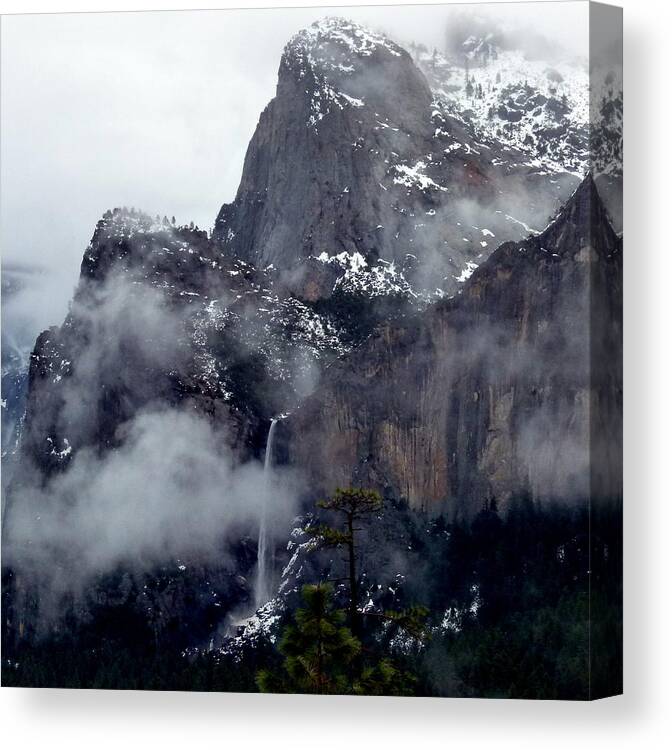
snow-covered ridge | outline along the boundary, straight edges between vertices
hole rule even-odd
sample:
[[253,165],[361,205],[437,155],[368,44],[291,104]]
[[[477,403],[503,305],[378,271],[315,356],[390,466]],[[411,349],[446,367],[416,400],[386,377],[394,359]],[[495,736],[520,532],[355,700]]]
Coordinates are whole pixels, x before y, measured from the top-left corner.
[[567,172],[581,177],[592,167],[594,174],[618,172],[622,157],[622,85],[613,72],[597,70],[590,81],[593,88],[590,93],[587,61],[576,58],[550,64],[544,60],[530,59],[522,50],[498,48],[491,36],[479,37],[471,36],[464,40],[459,58],[449,59],[436,50],[431,52],[421,45],[411,45],[410,50],[414,60],[424,73],[437,100],[447,112],[472,128],[476,138],[488,143],[495,142],[527,155],[530,167],[552,172]]
[[465,42],[465,55],[459,62],[449,60],[436,51],[432,53],[421,47],[411,47],[415,61],[424,72],[435,95],[450,113],[472,127],[478,139],[498,142],[529,155],[531,166],[554,172],[568,172],[581,176],[586,172],[589,159],[588,128],[589,106],[588,69],[581,61],[573,60],[551,66],[543,60],[529,60],[521,50],[500,50],[489,40],[469,38]]

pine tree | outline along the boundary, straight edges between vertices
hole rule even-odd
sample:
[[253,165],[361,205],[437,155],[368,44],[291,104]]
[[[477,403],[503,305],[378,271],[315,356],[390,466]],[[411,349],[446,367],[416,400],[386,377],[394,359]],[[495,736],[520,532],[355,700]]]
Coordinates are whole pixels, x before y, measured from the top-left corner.
[[346,617],[344,611],[333,607],[333,586],[323,583],[315,585],[305,585],[301,591],[305,606],[295,612],[294,623],[287,626],[283,633],[279,648],[284,657],[284,674],[279,675],[264,669],[257,676],[257,684],[262,692],[289,692],[327,694],[340,694],[352,691],[348,668],[361,650],[361,643],[344,624]]
[[259,672],[256,679],[260,692],[314,693],[319,694],[398,695],[412,694],[416,677],[399,669],[388,656],[378,660],[369,650],[366,658],[360,641],[345,624],[346,615],[342,609],[335,609],[333,602],[333,586],[322,583],[315,585],[305,585],[302,590],[304,606],[295,613],[294,622],[285,628],[278,648],[284,657],[281,673],[266,669]]
[[390,659],[384,658],[374,665],[366,666],[353,684],[353,692],[358,695],[411,695],[413,685],[416,679],[411,675],[398,669]]
[[342,518],[342,527],[336,527],[323,524],[308,527],[306,531],[320,542],[322,546],[338,548],[343,547],[347,550],[348,578],[350,594],[349,609],[349,623],[356,633],[359,629],[359,619],[357,607],[359,596],[359,579],[356,563],[356,533],[362,530],[357,525],[361,520],[381,510],[383,505],[382,498],[378,492],[359,488],[342,489],[338,487],[332,497],[317,503],[318,507],[331,512]]
[[469,63],[468,58],[465,58],[465,93],[470,99],[473,95],[474,90],[473,86],[472,79],[470,79],[469,70]]

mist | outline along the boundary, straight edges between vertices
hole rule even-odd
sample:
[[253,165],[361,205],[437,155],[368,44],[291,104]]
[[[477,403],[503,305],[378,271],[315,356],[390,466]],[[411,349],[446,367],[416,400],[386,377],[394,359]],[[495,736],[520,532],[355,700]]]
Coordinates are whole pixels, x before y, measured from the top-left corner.
[[[104,282],[80,282],[65,325],[42,336],[40,355],[48,350],[50,366],[34,380],[29,407],[31,417],[22,438],[24,450],[3,518],[3,564],[37,582],[51,595],[82,591],[95,578],[122,566],[139,574],[178,560],[189,560],[199,565],[228,563],[228,543],[246,537],[256,540],[262,512],[267,516],[272,533],[281,533],[295,512],[295,504],[302,488],[299,473],[274,468],[270,477],[258,459],[243,463],[232,447],[235,442],[226,405],[209,416],[189,398],[175,399],[174,378],[199,378],[204,366],[194,356],[193,326],[198,322],[202,307],[177,300],[164,290],[139,281],[130,270],[114,267]],[[48,474],[31,466],[31,456],[40,456],[50,464]]]
[[257,461],[238,466],[209,421],[183,410],[145,411],[123,426],[125,440],[119,448],[100,456],[90,449],[79,450],[66,470],[43,485],[29,483],[15,492],[7,514],[3,550],[3,564],[32,575],[51,591],[78,590],[94,576],[103,574],[122,564],[134,572],[148,571],[157,565],[179,560],[222,564],[227,561],[226,541],[246,533],[255,535],[264,504],[271,518],[270,528],[276,528],[293,513],[297,487],[296,477],[276,470],[271,480]]

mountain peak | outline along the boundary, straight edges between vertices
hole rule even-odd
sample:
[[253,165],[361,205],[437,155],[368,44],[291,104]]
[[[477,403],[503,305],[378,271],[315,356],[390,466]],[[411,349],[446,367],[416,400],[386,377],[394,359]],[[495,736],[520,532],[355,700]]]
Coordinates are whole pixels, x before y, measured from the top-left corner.
[[574,192],[569,198],[562,211],[571,211],[574,207],[578,209],[585,207],[590,204],[595,204],[602,208],[602,204],[592,172],[588,171]]
[[408,56],[404,50],[381,34],[372,31],[358,24],[339,17],[328,17],[318,21],[297,33],[286,46],[283,55],[283,66],[298,70],[299,74],[317,70],[323,74],[348,75],[355,73],[358,65],[363,59],[378,55],[393,57]]
[[546,274],[550,269],[569,259],[569,267],[585,267],[589,278],[598,262],[607,261],[602,265],[613,265],[613,259],[622,246],[612,224],[593,177],[590,171],[544,230],[519,242],[504,242],[470,277],[469,285],[479,289],[477,293],[471,295],[479,305],[484,284],[488,278],[494,289],[502,279],[511,294],[508,279],[513,275],[516,279],[524,268],[528,274]]
[[324,116],[335,110],[358,110],[366,104],[375,105],[377,111],[384,112],[389,108],[389,97],[397,104],[398,89],[402,89],[405,95],[423,99],[424,106],[429,106],[431,96],[426,81],[406,51],[384,36],[344,19],[331,17],[321,20],[297,33],[285,47],[279,69],[278,95],[291,95],[298,89],[310,100],[309,126],[317,128]]
[[591,172],[589,171],[554,219],[539,237],[541,243],[552,247],[581,248],[587,245],[592,245],[594,250],[599,253],[609,254],[617,242],[617,236],[608,213]]

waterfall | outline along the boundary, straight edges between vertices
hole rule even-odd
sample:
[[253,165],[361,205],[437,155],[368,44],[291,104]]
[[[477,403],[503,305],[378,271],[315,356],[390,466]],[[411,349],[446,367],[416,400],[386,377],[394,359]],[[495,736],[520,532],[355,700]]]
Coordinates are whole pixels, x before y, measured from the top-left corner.
[[264,466],[264,494],[259,527],[257,568],[254,595],[255,608],[258,608],[271,598],[269,575],[270,569],[270,551],[268,543],[268,515],[267,506],[270,499],[272,482],[271,477],[273,454],[273,439],[278,419],[272,419],[267,438]]

